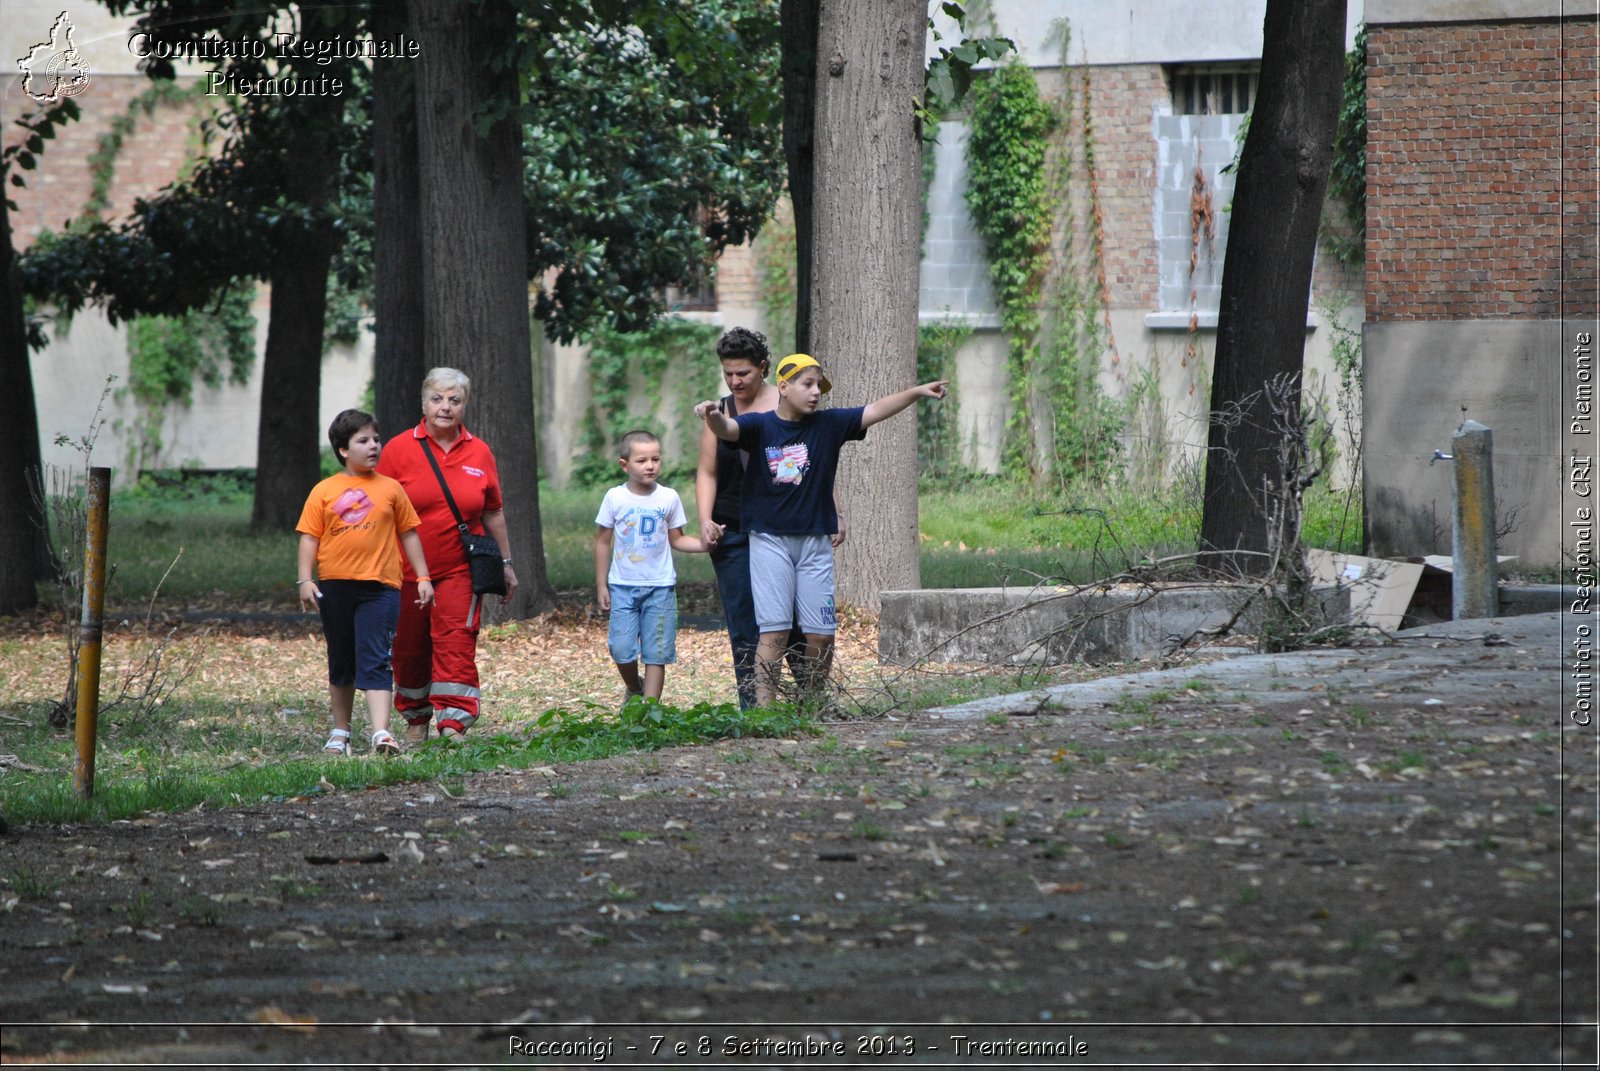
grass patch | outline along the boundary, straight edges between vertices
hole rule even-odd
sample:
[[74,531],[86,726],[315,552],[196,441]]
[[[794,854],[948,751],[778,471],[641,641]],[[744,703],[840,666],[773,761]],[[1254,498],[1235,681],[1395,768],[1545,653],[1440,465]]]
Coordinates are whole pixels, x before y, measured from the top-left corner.
[[282,758],[257,766],[238,761],[217,769],[213,753],[210,766],[203,765],[206,748],[185,749],[185,754],[199,753],[202,762],[177,763],[175,755],[133,769],[97,775],[94,799],[82,800],[59,773],[17,774],[0,783],[0,805],[10,821],[53,823],[117,820],[154,812],[172,812],[202,805],[224,807],[259,801],[278,801],[408,782],[437,781],[458,794],[465,774],[504,768],[519,769],[552,762],[569,762],[728,738],[784,736],[808,731],[811,722],[787,707],[740,712],[736,704],[700,704],[682,711],[651,700],[633,699],[618,713],[596,707],[583,711],[549,710],[520,732],[476,736],[460,747],[437,741],[412,749],[402,759]]

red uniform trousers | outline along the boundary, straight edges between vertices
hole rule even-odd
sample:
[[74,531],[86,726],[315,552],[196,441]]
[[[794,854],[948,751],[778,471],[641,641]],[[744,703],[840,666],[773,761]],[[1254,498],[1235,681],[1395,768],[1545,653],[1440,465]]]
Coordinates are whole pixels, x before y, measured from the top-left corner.
[[402,587],[401,608],[392,654],[395,685],[394,707],[410,724],[427,724],[437,713],[439,728],[451,727],[463,733],[479,715],[479,677],[475,657],[483,597],[472,594],[470,572],[464,570],[451,575],[433,578],[435,597],[431,607],[416,607],[416,582],[407,580]]

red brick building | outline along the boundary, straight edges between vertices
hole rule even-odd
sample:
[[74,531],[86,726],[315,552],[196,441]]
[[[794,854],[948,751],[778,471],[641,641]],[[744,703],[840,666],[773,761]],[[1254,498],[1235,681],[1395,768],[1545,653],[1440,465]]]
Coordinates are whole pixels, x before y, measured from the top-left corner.
[[1564,414],[1574,393],[1569,352],[1581,333],[1593,334],[1597,308],[1597,260],[1596,87],[1599,81],[1596,5],[1542,0],[1372,0],[1368,5],[1368,188],[1365,356],[1365,493],[1371,550],[1378,555],[1449,553],[1453,486],[1450,465],[1429,463],[1434,450],[1450,451],[1452,432],[1468,417],[1492,428],[1499,522],[1516,526],[1502,537],[1500,550],[1528,565],[1556,565],[1563,547],[1560,502],[1569,452],[1595,453],[1587,443],[1563,443]]

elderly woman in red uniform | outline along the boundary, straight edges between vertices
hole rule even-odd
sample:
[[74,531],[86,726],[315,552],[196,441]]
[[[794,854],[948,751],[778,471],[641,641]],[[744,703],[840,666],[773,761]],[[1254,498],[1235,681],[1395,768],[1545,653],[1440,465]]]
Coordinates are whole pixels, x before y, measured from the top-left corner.
[[[496,461],[488,445],[467,431],[462,419],[470,398],[470,379],[454,368],[434,368],[426,375],[421,388],[422,420],[416,427],[391,439],[384,447],[377,471],[401,483],[416,510],[435,594],[432,606],[418,608],[414,592],[417,578],[406,563],[401,610],[392,652],[396,712],[405,718],[410,741],[426,740],[433,721],[441,737],[459,740],[478,717],[480,693],[475,647],[483,612],[482,597],[473,595],[471,576],[454,515],[440,482],[442,474],[458,511],[474,534],[491,534],[505,553],[509,544]],[[518,585],[509,556],[503,562],[508,601]]]

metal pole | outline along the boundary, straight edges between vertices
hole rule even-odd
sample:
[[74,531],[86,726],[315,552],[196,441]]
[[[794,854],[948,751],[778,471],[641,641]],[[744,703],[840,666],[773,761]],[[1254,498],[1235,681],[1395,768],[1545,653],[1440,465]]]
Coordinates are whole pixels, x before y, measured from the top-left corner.
[[102,646],[104,590],[110,482],[110,468],[94,467],[89,470],[83,598],[77,677],[76,746],[74,785],[76,792],[86,800],[93,796]]
[[1452,602],[1454,619],[1494,617],[1498,612],[1498,567],[1495,529],[1496,525],[1492,457],[1492,431],[1474,420],[1466,420],[1452,437],[1456,489],[1453,519],[1453,559]]

